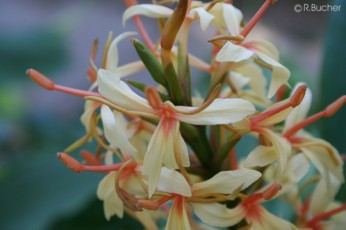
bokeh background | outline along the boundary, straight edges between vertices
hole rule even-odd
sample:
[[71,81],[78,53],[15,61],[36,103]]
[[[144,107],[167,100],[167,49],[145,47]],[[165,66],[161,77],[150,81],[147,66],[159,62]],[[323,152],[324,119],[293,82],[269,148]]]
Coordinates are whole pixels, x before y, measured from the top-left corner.
[[[121,221],[114,217],[110,223],[104,220],[101,202],[97,200],[95,192],[102,175],[86,173],[76,174],[67,169],[56,157],[56,153],[64,149],[75,140],[82,136],[84,131],[79,119],[82,112],[84,103],[83,99],[60,93],[44,90],[31,81],[25,74],[26,69],[33,68],[38,69],[59,84],[88,90],[89,84],[86,75],[91,44],[95,38],[99,38],[101,50],[110,30],[117,34],[126,31],[135,31],[132,20],[123,28],[121,21],[122,13],[125,8],[123,1],[113,0],[98,1],[94,0],[57,1],[51,0],[0,0],[0,229],[95,229],[125,229],[129,224],[133,230],[142,228],[128,217]],[[320,110],[346,92],[346,76],[344,71],[346,64],[346,2],[341,0],[329,1],[294,0],[286,1],[280,0],[272,6],[251,34],[251,36],[268,40],[274,43],[280,50],[282,63],[291,70],[292,76],[290,80],[292,84],[299,81],[307,82],[314,94],[314,99],[312,113]],[[329,119],[324,119],[308,128],[314,133],[325,138],[337,147],[342,154],[346,152],[346,111],[344,107],[337,115]],[[341,5],[341,12],[306,12],[296,13],[293,6],[298,3],[302,4],[307,3]],[[244,1],[234,0],[234,4],[242,10],[247,22],[261,5],[261,1],[248,0]],[[134,50],[129,41],[122,41],[120,49],[121,55],[119,63],[126,63],[136,59]],[[208,49],[207,38],[196,27],[192,36],[193,50]],[[344,187],[337,197],[345,202],[346,191]],[[156,26],[147,26],[149,33],[157,36]],[[145,72],[135,76],[139,81],[146,77]],[[144,23],[153,23],[148,19],[143,19]]]

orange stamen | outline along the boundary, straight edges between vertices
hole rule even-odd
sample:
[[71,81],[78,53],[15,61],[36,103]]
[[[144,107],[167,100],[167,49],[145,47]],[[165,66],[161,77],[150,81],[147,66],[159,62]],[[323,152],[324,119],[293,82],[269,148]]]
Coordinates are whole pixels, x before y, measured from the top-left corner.
[[258,115],[256,115],[251,118],[250,119],[252,124],[255,125],[259,122],[272,116],[284,110],[290,108],[288,107],[293,107],[293,108],[299,105],[304,97],[307,87],[306,85],[300,85],[295,92],[291,97],[289,102],[279,106],[273,109],[263,112]]
[[346,96],[344,95],[327,107],[325,110],[311,116],[300,122],[286,131],[283,135],[284,137],[289,138],[297,132],[303,128],[320,119],[324,117],[329,117],[335,114],[346,102]]
[[250,32],[260,19],[271,4],[273,4],[275,0],[266,0],[259,10],[257,12],[250,21],[245,27],[242,31],[240,35],[241,35],[245,38]]
[[165,196],[160,199],[156,201],[148,200],[140,200],[138,201],[138,205],[140,208],[144,208],[150,210],[156,210],[162,205],[168,201],[175,197],[175,195],[171,195],[169,196]]
[[278,90],[277,93],[277,97],[276,95],[275,101],[278,102],[282,100],[284,96],[286,89],[286,85],[282,85]]
[[93,154],[86,150],[82,150],[84,151],[80,151],[82,152],[80,153],[82,157],[88,165],[102,165],[102,164],[98,158]]
[[263,192],[263,198],[266,200],[271,200],[279,191],[280,189],[281,191],[282,186],[280,184],[276,183],[273,184]]
[[119,169],[122,165],[124,163],[119,163],[111,165],[84,165],[79,162],[75,159],[69,155],[65,153],[58,153],[57,156],[65,165],[75,172],[87,171],[90,172],[106,172],[115,171]]
[[70,94],[82,97],[91,96],[102,97],[103,99],[103,96],[98,93],[93,92],[89,91],[80,90],[55,84],[55,83],[41,73],[33,69],[28,69],[26,73],[26,74],[30,77],[38,84],[42,87],[48,90],[52,90],[59,91]]
[[[155,47],[146,30],[139,16],[140,15],[136,15],[132,17],[134,18],[133,19],[139,32],[139,33],[143,39],[145,44],[146,44],[149,49],[153,52],[155,51]],[[133,6],[138,4],[136,0],[125,0],[126,5],[129,7]]]
[[237,160],[237,156],[236,153],[235,148],[232,148],[230,151],[230,162],[231,170],[235,170],[239,168]]
[[315,228],[317,225],[318,227],[319,222],[323,221],[323,220],[333,216],[341,212],[346,210],[346,204],[344,204],[339,207],[323,213],[317,215],[312,218],[306,225],[306,227]]

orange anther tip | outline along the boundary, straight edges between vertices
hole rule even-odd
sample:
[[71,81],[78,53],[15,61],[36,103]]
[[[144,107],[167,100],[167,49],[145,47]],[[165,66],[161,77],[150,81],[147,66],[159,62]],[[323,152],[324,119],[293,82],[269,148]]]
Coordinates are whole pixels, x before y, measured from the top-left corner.
[[145,93],[148,101],[150,105],[153,109],[157,109],[157,110],[161,108],[163,103],[157,91],[154,87],[146,87],[145,89]]
[[281,191],[282,186],[280,184],[276,183],[275,183],[272,185],[267,189],[263,192],[263,197],[265,200],[269,200],[273,198],[279,191],[280,189]]
[[67,154],[65,153],[57,153],[57,157],[68,167],[75,172],[79,172],[82,171],[82,164],[81,164],[76,160]]
[[324,113],[325,117],[329,117],[334,115],[346,102],[346,95],[345,95],[341,97],[327,107],[324,111]]
[[33,69],[28,69],[26,72],[27,75],[33,79],[31,80],[33,80],[42,87],[48,90],[53,90],[55,85],[55,83],[41,73]]
[[305,95],[305,93],[307,89],[307,85],[303,84],[304,85],[300,85],[295,92],[291,97],[290,102],[293,108],[299,105],[303,99]]

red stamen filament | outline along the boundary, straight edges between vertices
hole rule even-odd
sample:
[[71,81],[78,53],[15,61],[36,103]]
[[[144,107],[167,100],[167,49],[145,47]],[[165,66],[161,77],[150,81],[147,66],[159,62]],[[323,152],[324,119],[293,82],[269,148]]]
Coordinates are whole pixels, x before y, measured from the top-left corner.
[[257,123],[274,115],[284,110],[290,108],[288,107],[293,107],[293,108],[299,105],[303,99],[306,91],[307,87],[306,85],[300,85],[295,92],[291,97],[289,102],[279,106],[275,108],[261,113],[261,114],[254,116],[251,118],[250,118],[252,125],[256,126]]
[[[155,51],[155,47],[146,30],[140,19],[139,15],[135,15],[134,17],[133,15],[133,19],[137,28],[139,32],[139,33],[143,39],[144,42],[151,51],[153,52]],[[136,5],[137,5],[137,1],[135,0],[125,0],[126,5],[129,7]]]
[[346,211],[346,204],[344,204],[339,207],[323,213],[317,215],[312,218],[306,225],[306,227],[314,228],[319,222],[323,220],[333,216],[343,211]]
[[346,96],[342,96],[337,100],[326,108],[325,110],[311,116],[300,122],[292,127],[286,131],[283,135],[285,138],[289,138],[297,132],[303,128],[320,119],[325,117],[329,117],[335,114],[346,102]]
[[165,196],[162,198],[156,201],[146,200],[140,200],[139,199],[138,204],[142,209],[142,207],[149,210],[156,210],[162,205],[168,201],[175,197],[175,195],[170,195],[172,196]]
[[88,165],[102,165],[102,164],[98,158],[93,154],[86,150],[82,150],[84,151],[81,151],[81,155],[82,157]]
[[65,153],[58,153],[57,155],[60,160],[63,161],[64,164],[72,170],[76,172],[86,171],[91,172],[106,172],[115,171],[119,169],[122,166],[123,162],[111,165],[84,165],[79,162],[75,159],[69,155]]
[[245,38],[251,31],[253,28],[257,23],[271,4],[272,4],[273,0],[266,0],[259,10],[257,12],[245,27],[242,31],[240,35],[241,35]]
[[89,91],[80,90],[55,84],[55,83],[41,73],[33,69],[28,69],[27,71],[27,75],[33,79],[31,80],[33,80],[42,87],[48,90],[54,90],[59,91],[70,94],[82,97],[91,96],[102,97],[103,99],[103,96],[98,93],[93,92]]

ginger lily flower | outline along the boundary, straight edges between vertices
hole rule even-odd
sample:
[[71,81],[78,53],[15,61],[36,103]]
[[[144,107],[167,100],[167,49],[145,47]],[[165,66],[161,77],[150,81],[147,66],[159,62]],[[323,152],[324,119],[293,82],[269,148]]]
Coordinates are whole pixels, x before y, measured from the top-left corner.
[[[240,99],[215,99],[209,105],[202,109],[194,107],[176,106],[169,102],[162,103],[161,99],[152,90],[148,94],[148,100],[141,97],[134,92],[116,75],[106,70],[101,69],[98,73],[98,78],[99,92],[114,105],[116,109],[122,110],[127,112],[152,118],[159,118],[159,123],[149,143],[147,151],[144,160],[143,174],[148,176],[149,184],[149,196],[153,195],[158,181],[161,167],[164,165],[171,169],[179,168],[178,163],[185,167],[189,166],[188,154],[186,145],[183,140],[179,131],[179,127],[180,121],[196,125],[205,125],[228,124],[239,121],[251,114],[255,112],[255,108],[250,102]],[[179,154],[181,163],[177,162],[177,158],[175,152]],[[98,100],[104,100],[100,98]]]

